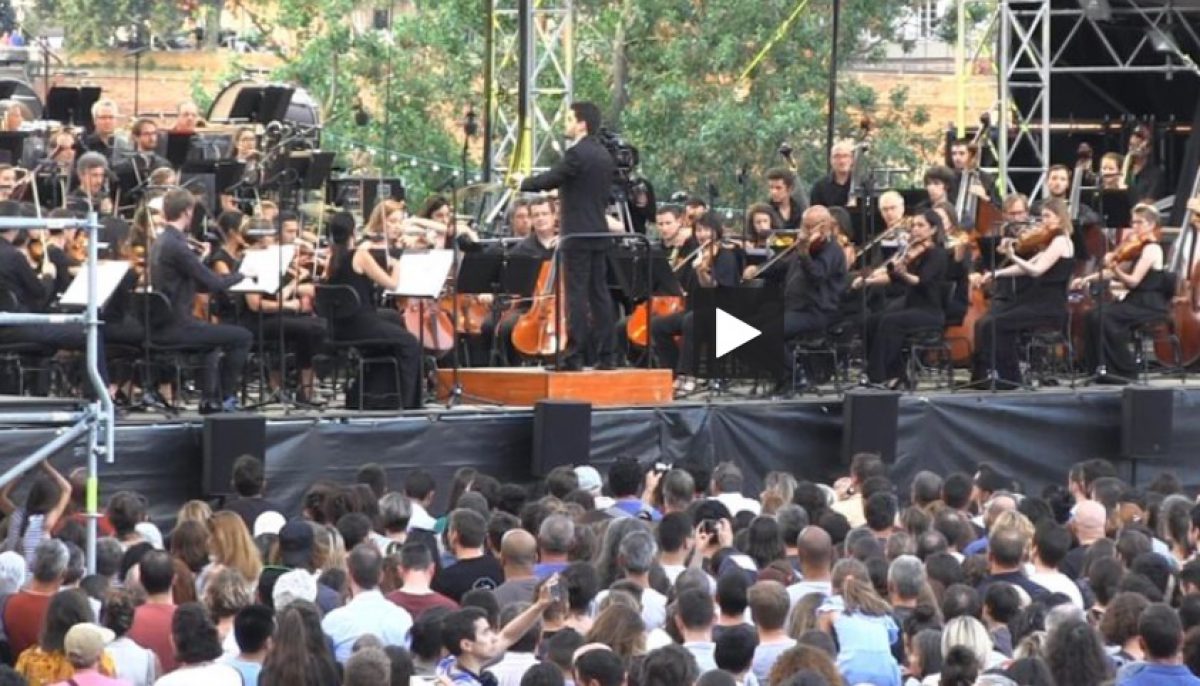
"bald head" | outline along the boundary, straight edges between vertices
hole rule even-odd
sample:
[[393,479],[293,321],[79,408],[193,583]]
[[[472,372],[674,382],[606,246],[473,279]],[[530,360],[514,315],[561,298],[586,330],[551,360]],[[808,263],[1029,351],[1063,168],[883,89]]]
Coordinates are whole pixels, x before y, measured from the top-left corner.
[[523,529],[512,529],[503,536],[501,543],[501,561],[506,568],[523,569],[532,569],[537,560],[537,542],[533,535]]
[[833,546],[831,538],[823,528],[816,526],[807,526],[800,532],[797,543],[797,554],[802,567],[806,569],[817,569],[828,568],[832,562]]

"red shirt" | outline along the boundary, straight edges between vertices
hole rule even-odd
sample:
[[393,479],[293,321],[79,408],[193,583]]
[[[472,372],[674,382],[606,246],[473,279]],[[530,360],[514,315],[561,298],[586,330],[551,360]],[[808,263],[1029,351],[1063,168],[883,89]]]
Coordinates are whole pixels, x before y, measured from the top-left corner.
[[386,596],[388,600],[409,612],[415,622],[425,612],[436,607],[445,607],[451,611],[457,610],[459,606],[451,599],[437,592],[432,592],[425,594],[412,594],[401,590],[394,591]]
[[172,604],[154,603],[146,603],[136,609],[133,623],[127,635],[139,645],[152,651],[157,655],[162,666],[162,673],[165,674],[176,669],[175,651],[172,639],[171,625],[176,606]]
[[[105,537],[110,537],[115,536],[115,529],[108,518],[106,513],[97,518],[97,528],[98,536]],[[54,528],[53,534],[57,534],[68,521],[75,521],[80,523],[86,529],[88,517],[85,512],[78,512],[74,514],[60,519]]]
[[9,597],[5,605],[3,616],[4,629],[14,657],[26,649],[37,644],[52,595],[35,593],[24,589]]

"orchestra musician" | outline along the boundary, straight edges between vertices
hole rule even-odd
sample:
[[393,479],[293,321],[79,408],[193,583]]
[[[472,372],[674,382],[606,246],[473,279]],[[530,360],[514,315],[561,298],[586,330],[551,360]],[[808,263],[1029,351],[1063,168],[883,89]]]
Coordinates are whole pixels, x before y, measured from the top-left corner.
[[[234,161],[245,165],[242,179],[251,181],[256,186],[259,179],[258,166],[262,158],[257,148],[257,136],[253,127],[239,127],[233,133],[233,145],[230,150],[230,158]],[[223,210],[238,210],[249,214],[254,208],[254,192],[244,182],[239,185],[234,193],[223,192],[220,196],[220,202]],[[264,211],[259,206],[258,211]]]
[[[979,168],[979,146],[965,139],[957,139],[951,143],[951,161],[955,178],[955,182],[951,191],[951,201],[957,198],[959,184],[965,177],[969,178],[970,186],[966,191],[981,202],[999,205],[1000,201],[995,180],[991,175]],[[974,228],[975,217],[959,217],[963,228]]]
[[[559,189],[561,206],[560,226],[562,236],[569,237],[575,234],[601,234],[609,232],[606,213],[616,167],[612,156],[598,138],[601,121],[599,108],[592,102],[576,102],[571,104],[566,116],[566,136],[576,142],[565,153],[563,159],[545,173],[522,180],[520,191],[531,192]],[[567,329],[568,347],[562,352],[560,368],[565,371],[581,370],[586,361],[595,361],[598,367],[610,368],[614,334],[613,304],[607,278],[607,255],[610,244],[605,240],[574,239],[564,244],[562,259],[566,289]]]
[[757,203],[749,207],[746,212],[745,228],[743,234],[743,248],[767,248],[768,239],[780,229],[781,225],[778,216],[768,204]]
[[[298,370],[300,385],[294,399],[299,405],[318,406],[320,402],[315,393],[313,358],[320,351],[327,335],[326,322],[312,312],[312,299],[315,294],[310,269],[297,268],[298,250],[292,266],[283,276],[279,293],[246,292],[243,296],[245,308],[241,310],[240,324],[255,336],[261,335],[263,347],[282,337],[287,351],[295,354],[295,365]],[[247,232],[248,249],[263,248],[270,249],[271,238]],[[272,386],[278,388],[284,381],[274,368],[270,373]],[[292,235],[290,244],[284,232],[284,244],[296,245],[296,236]],[[298,232],[298,219],[294,222]]]
[[0,201],[12,199],[17,185],[17,168],[10,164],[0,163]]
[[945,304],[945,317],[947,322],[961,322],[968,308],[970,292],[969,276],[973,269],[973,257],[971,247],[971,233],[965,228],[960,226],[955,206],[948,202],[941,202],[932,207],[941,219],[948,253],[946,280],[955,284],[950,297]]
[[[7,293],[10,301],[7,305],[10,311],[30,313],[45,313],[50,311],[50,305],[54,295],[52,267],[39,272],[31,265],[24,247],[29,237],[27,232],[14,229],[0,230],[0,293]],[[86,349],[86,333],[82,327],[44,324],[25,324],[0,327],[0,343],[27,343],[45,346],[50,354],[58,350],[82,351]],[[0,218],[27,218],[34,215],[32,209],[12,201],[0,201]],[[45,395],[49,388],[49,379],[42,375],[36,385],[37,394]],[[107,370],[102,361],[101,367],[102,376],[107,377]],[[47,260],[42,266],[50,265]]]
[[91,109],[94,127],[93,132],[84,138],[82,143],[84,150],[96,152],[111,160],[116,152],[127,152],[133,149],[132,142],[117,132],[118,116],[118,109],[116,103],[109,99],[102,99],[95,102]]
[[[422,354],[421,346],[416,336],[406,330],[397,317],[380,314],[374,306],[376,288],[393,289],[399,284],[399,261],[388,259],[386,237],[383,233],[366,234],[364,242],[354,247],[354,217],[345,211],[333,215],[328,224],[331,246],[328,284],[350,286],[358,295],[358,308],[348,312],[340,312],[336,322],[330,324],[334,335],[343,340],[365,340],[375,342],[364,350],[370,355],[381,353],[393,357],[399,369],[400,388],[391,392],[398,392],[403,408],[415,408],[421,405],[420,358]],[[386,268],[376,260],[373,251],[383,251]],[[369,387],[368,380],[359,380]]]
[[[193,252],[186,235],[194,211],[195,199],[189,191],[175,187],[162,196],[164,228],[152,245],[150,253],[151,279],[154,288],[166,296],[171,306],[172,320],[162,328],[151,332],[152,339],[160,343],[211,346],[206,356],[206,370],[201,413],[207,413],[238,410],[237,397],[242,373],[253,339],[245,328],[224,324],[213,324],[197,319],[193,313],[193,302],[198,286],[202,286],[210,293],[219,293],[242,281],[244,277],[238,273],[220,276],[204,265],[200,256]],[[204,252],[207,257],[208,244],[204,242]]]
[[927,206],[932,207],[943,201],[954,203],[955,199],[951,194],[956,182],[954,172],[948,167],[936,165],[926,171],[922,180],[928,197]]
[[[237,272],[244,252],[249,243],[248,232],[251,223],[248,217],[237,211],[226,211],[218,215],[216,222],[217,231],[221,238],[221,243],[207,260],[208,265],[220,276],[228,276]],[[211,295],[209,309],[210,315],[220,323],[235,324],[239,322],[238,296],[227,291]],[[147,207],[153,220],[155,210],[151,207]],[[160,209],[157,214],[161,216]]]
[[792,231],[796,230],[801,226],[803,212],[808,205],[797,191],[795,174],[790,170],[783,168],[774,168],[767,171],[766,175],[768,186],[768,203],[775,213],[782,229]]
[[684,199],[684,213],[680,219],[681,225],[689,231],[693,230],[696,220],[708,212],[708,205],[703,199],[696,197]]
[[14,100],[8,100],[4,102],[4,118],[0,130],[8,132],[16,132],[21,131],[23,124],[32,118],[32,114],[27,106]]
[[198,105],[189,100],[180,103],[177,108],[176,119],[170,131],[171,133],[186,134],[193,134],[201,123]]
[[[828,208],[814,204],[804,212],[798,243],[787,256],[760,274],[756,267],[748,267],[745,276],[749,278],[761,277],[781,283],[784,299],[783,333],[785,341],[792,341],[799,337],[825,331],[837,318],[839,301],[847,285],[847,265],[842,247],[837,238],[836,223]],[[789,350],[784,368],[791,370],[792,358]]]
[[1098,378],[1096,383],[1121,383],[1137,374],[1136,362],[1130,344],[1132,327],[1166,317],[1173,293],[1167,293],[1166,285],[1170,282],[1164,270],[1164,252],[1158,240],[1160,215],[1153,205],[1139,204],[1130,212],[1133,235],[1106,256],[1104,268],[1096,274],[1076,279],[1072,285],[1080,289],[1090,281],[1114,279],[1129,290],[1120,302],[1107,303],[1088,312],[1085,319],[1085,342],[1084,359],[1088,369],[1098,369],[1102,361],[1109,373]]
[[[508,251],[509,255],[530,257],[541,260],[549,260],[553,258],[557,240],[558,229],[552,209],[552,201],[547,197],[537,197],[529,201],[525,205],[531,219],[532,232]],[[520,354],[514,347],[512,341],[512,333],[518,318],[530,309],[530,303],[524,300],[502,314],[497,324],[495,313],[490,314],[484,324],[482,334],[485,342],[491,341],[489,348],[498,358],[498,363],[505,367],[511,365],[520,359]],[[498,337],[493,341],[491,334]]]
[[73,132],[65,128],[59,128],[50,135],[50,149],[45,160],[40,166],[37,178],[39,197],[44,205],[50,207],[62,207],[66,201],[75,164],[77,152],[77,142]]
[[1129,176],[1124,180],[1130,192],[1130,200],[1135,203],[1154,203],[1166,194],[1166,182],[1164,169],[1153,159],[1153,140],[1150,128],[1144,124],[1139,124],[1130,132],[1126,154],[1130,157],[1129,163]]
[[158,126],[153,120],[146,118],[138,118],[131,128],[134,150],[115,165],[115,169],[119,174],[125,171],[132,174],[138,185],[146,183],[151,173],[160,168],[171,168],[170,162],[157,153],[158,139]]
[[854,144],[849,141],[839,141],[833,145],[830,154],[830,174],[815,182],[812,186],[810,193],[810,202],[812,206],[836,207],[843,207],[852,206],[852,200],[849,196],[854,159]]
[[677,260],[691,252],[698,246],[691,229],[684,226],[680,220],[680,211],[676,207],[668,206],[663,206],[658,209],[656,217],[656,224],[660,237],[662,248],[669,253],[668,259],[672,266],[676,265]]
[[1126,187],[1125,180],[1121,175],[1120,170],[1123,163],[1123,156],[1118,153],[1110,152],[1105,154],[1101,157],[1100,164],[1100,181],[1102,190],[1120,190]]
[[[979,287],[985,274],[999,268],[1006,256],[999,252],[999,248],[1005,237],[1013,237],[1018,230],[1026,228],[1030,223],[1029,200],[1024,194],[1013,193],[1006,196],[1001,203],[1001,209],[1004,222],[1000,229],[981,235],[977,235],[979,254],[975,264],[975,269],[969,278],[972,287]],[[1007,297],[1012,290],[1013,280],[1006,277],[1003,282],[1008,286],[1003,288],[995,281],[991,284],[993,299]]]
[[1036,215],[1040,215],[1042,204],[1047,200],[1057,198],[1067,200],[1070,191],[1072,172],[1068,166],[1061,164],[1054,164],[1048,168],[1044,190],[1045,194],[1044,199],[1034,203],[1031,211]]
[[989,312],[975,323],[975,353],[972,378],[974,382],[985,380],[992,363],[994,335],[995,372],[999,388],[1015,388],[1021,384],[1018,350],[1020,332],[1042,326],[1062,328],[1067,319],[1067,287],[1074,269],[1075,253],[1069,209],[1066,201],[1061,198],[1050,198],[1043,202],[1040,213],[1041,225],[1027,230],[1040,232],[1045,236],[1033,255],[1022,257],[1017,250],[1018,240],[1006,239],[999,249],[1013,264],[982,274],[980,285],[986,288],[999,278],[1014,277],[1024,282],[1010,298],[994,299]]
[[82,154],[76,162],[76,173],[79,185],[67,196],[66,207],[81,215],[94,210],[101,216],[113,215],[114,205],[109,195],[108,182],[110,173],[107,159],[102,155],[95,151]]
[[871,382],[898,386],[903,374],[902,352],[905,336],[911,332],[924,329],[941,328],[944,324],[943,291],[948,259],[946,251],[941,246],[941,216],[932,209],[912,217],[909,244],[883,267],[876,270],[867,278],[858,277],[853,285],[858,288],[874,284],[892,283],[902,288],[904,294],[901,304],[869,317],[867,327],[867,376]]
[[[734,248],[723,243],[723,230],[720,219],[715,212],[709,212],[697,219],[693,229],[695,239],[699,246],[688,262],[680,266],[679,278],[686,300],[684,311],[652,319],[650,338],[659,367],[671,369],[676,373],[676,389],[684,394],[695,390],[695,343],[694,318],[690,295],[700,288],[735,287],[739,280],[739,260]],[[675,344],[675,336],[681,337],[680,345]]]
[[516,238],[525,238],[530,235],[531,229],[531,220],[529,206],[529,202],[523,198],[518,198],[512,201],[508,210],[508,217],[509,235]]

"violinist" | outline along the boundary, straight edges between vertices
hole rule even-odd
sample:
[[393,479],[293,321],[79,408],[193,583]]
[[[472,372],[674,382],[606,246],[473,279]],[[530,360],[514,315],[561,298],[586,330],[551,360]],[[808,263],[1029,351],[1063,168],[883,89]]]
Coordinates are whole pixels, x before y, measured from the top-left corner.
[[769,205],[760,203],[749,206],[746,212],[745,228],[743,234],[743,248],[766,248],[770,237],[780,230],[781,226],[778,216]]
[[868,379],[873,383],[886,383],[897,388],[903,375],[902,349],[906,335],[916,330],[939,328],[944,325],[943,290],[948,260],[947,252],[941,246],[942,221],[940,215],[931,209],[912,217],[909,244],[883,267],[865,279],[856,280],[856,286],[891,283],[900,287],[905,295],[898,305],[868,318],[866,346]]
[[[217,231],[222,238],[220,246],[210,255],[207,262],[214,272],[223,277],[236,273],[245,249],[250,241],[247,235],[250,224],[249,218],[237,211],[224,211],[217,218]],[[210,305],[210,313],[220,323],[235,324],[239,321],[238,302],[240,298],[231,292],[214,293]]]
[[[70,284],[78,270],[80,262],[73,259],[68,253],[68,241],[73,240],[75,231],[69,233],[65,230],[60,228],[46,230],[43,236],[45,259],[54,266],[55,276],[55,293],[61,295]],[[61,208],[57,208],[50,213],[50,217],[62,216],[71,217],[70,212]]]
[[[783,336],[785,340],[790,341],[802,336],[822,332],[837,319],[839,300],[846,287],[847,267],[843,250],[836,238],[836,223],[828,208],[813,205],[803,215],[801,234],[794,249],[778,263],[761,274],[765,279],[781,281],[784,298]],[[761,276],[757,267],[749,267],[751,278]],[[789,353],[784,369],[791,369],[791,357]]]
[[1173,293],[1168,293],[1166,287],[1169,282],[1164,273],[1164,253],[1158,238],[1160,215],[1152,205],[1139,204],[1130,212],[1133,235],[1105,257],[1105,267],[1098,274],[1074,280],[1073,287],[1080,288],[1090,281],[1113,278],[1127,288],[1128,292],[1124,299],[1103,306],[1103,319],[1099,306],[1088,312],[1085,321],[1085,343],[1084,358],[1088,369],[1098,369],[1102,362],[1112,374],[1099,377],[1096,383],[1123,383],[1122,379],[1133,379],[1137,372],[1136,362],[1130,346],[1132,327],[1166,317]]
[[[738,257],[733,249],[723,244],[723,230],[720,219],[714,212],[708,212],[697,219],[693,229],[695,238],[699,244],[697,251],[681,268],[679,278],[686,297],[700,288],[733,287],[738,284]],[[676,389],[684,394],[695,390],[695,360],[694,350],[696,333],[693,326],[692,304],[689,297],[684,311],[663,317],[654,318],[651,325],[651,340],[659,367],[673,369],[677,374]],[[676,347],[675,336],[681,336],[681,344]]]
[[[313,285],[293,269],[283,275],[280,291],[273,293],[245,292],[240,324],[255,335],[261,335],[260,347],[280,340],[281,334],[287,351],[294,353],[300,384],[295,400],[299,405],[318,406],[322,403],[315,394],[313,359],[326,338],[326,325],[323,319],[314,315],[312,311]],[[263,238],[247,233],[248,248],[277,249],[263,245]],[[270,382],[274,389],[284,383],[277,370],[272,370]]]
[[226,290],[243,279],[242,274],[218,275],[205,265],[189,245],[185,232],[191,223],[195,200],[188,190],[176,188],[163,195],[163,216],[166,223],[161,235],[153,242],[150,253],[151,281],[155,289],[163,293],[171,303],[172,321],[163,328],[152,332],[155,342],[167,344],[209,345],[206,357],[206,373],[201,411],[205,413],[238,410],[236,398],[244,365],[252,343],[251,334],[240,327],[222,324],[211,324],[195,318],[193,311],[194,297],[198,286],[204,286],[210,294]]
[[374,306],[374,292],[376,288],[394,289],[399,283],[399,261],[385,259],[386,268],[378,263],[371,251],[386,247],[386,237],[382,234],[368,234],[367,240],[354,247],[354,216],[340,211],[329,220],[328,227],[332,241],[328,282],[332,285],[349,286],[358,296],[358,307],[352,311],[340,312],[335,322],[329,322],[333,335],[342,340],[364,340],[381,342],[365,348],[369,356],[378,353],[393,357],[399,369],[400,388],[391,390],[394,394],[398,390],[402,406],[406,408],[419,407],[421,398],[420,359],[422,352],[418,339],[403,326],[397,318],[382,315]]
[[684,226],[680,221],[680,213],[678,209],[670,206],[663,206],[658,209],[656,217],[656,224],[660,237],[663,249],[669,252],[669,261],[672,267],[676,266],[678,260],[695,250],[698,245],[691,229]]
[[972,241],[971,232],[960,226],[955,207],[950,202],[940,202],[932,208],[940,216],[944,228],[945,242],[949,259],[947,267],[946,280],[955,284],[952,294],[946,304],[945,318],[949,322],[961,322],[966,313],[969,303],[970,287],[969,276],[973,268]]
[[[1013,263],[993,272],[985,272],[979,284],[985,288],[998,278],[1015,277],[1024,282],[1010,298],[994,299],[988,314],[976,322],[974,338],[975,346],[972,381],[979,382],[985,380],[992,363],[994,335],[995,372],[1001,388],[1014,388],[1021,383],[1018,350],[1019,332],[1042,326],[1062,328],[1067,318],[1067,286],[1074,268],[1075,254],[1069,208],[1063,198],[1050,198],[1043,203],[1040,214],[1041,224],[1027,231],[1021,240],[1004,240],[999,250]],[[1022,256],[1022,245],[1034,253]]]
[[368,218],[363,232],[369,236],[384,236],[390,248],[396,251],[396,256],[403,248],[405,227],[405,223],[408,217],[405,202],[389,199],[384,199],[376,203]]
[[451,241],[457,242],[459,251],[469,251],[475,249],[479,236],[470,228],[457,226],[453,208],[444,196],[437,195],[429,198],[416,217],[410,217],[406,222],[409,227],[416,226],[427,230],[432,248],[452,249]]

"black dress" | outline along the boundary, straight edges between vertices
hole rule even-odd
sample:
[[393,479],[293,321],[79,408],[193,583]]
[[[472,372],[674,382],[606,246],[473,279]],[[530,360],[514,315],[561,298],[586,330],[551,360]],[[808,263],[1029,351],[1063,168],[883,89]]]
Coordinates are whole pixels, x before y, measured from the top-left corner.
[[892,282],[905,288],[904,300],[899,307],[891,308],[869,317],[867,327],[867,373],[871,382],[878,383],[900,376],[903,370],[902,355],[904,339],[910,332],[944,326],[944,290],[948,261],[947,251],[940,247],[933,247],[926,250],[908,270],[919,278],[917,285],[910,285],[893,275]]
[[345,313],[329,323],[333,340],[352,341],[372,341],[372,344],[363,346],[364,353],[370,356],[381,354],[394,356],[400,372],[400,395],[404,408],[420,407],[420,365],[421,347],[416,337],[407,331],[399,320],[381,317],[373,306],[375,285],[368,276],[356,272],[353,267],[353,252],[346,252],[338,262],[329,279],[331,285],[348,285],[358,294],[359,302],[358,308]]
[[[241,310],[241,324],[248,329],[258,338],[261,334],[260,347],[268,347],[280,340],[281,327],[285,349],[295,353],[296,365],[299,369],[311,369],[314,355],[319,351],[327,335],[325,320],[312,314],[288,311],[260,312],[251,309],[248,304]],[[260,309],[265,302],[278,303],[278,296],[274,294],[261,294],[260,299]],[[290,273],[283,278],[282,286],[287,287],[294,277]]]
[[1147,272],[1139,284],[1128,292],[1125,298],[1119,302],[1104,304],[1102,313],[1100,307],[1096,307],[1087,313],[1085,320],[1085,362],[1087,370],[1095,370],[1102,361],[1108,370],[1117,376],[1132,380],[1137,374],[1136,362],[1130,345],[1132,329],[1141,324],[1164,318],[1169,310],[1170,296],[1167,292],[1167,274],[1161,269],[1154,269]]
[[993,333],[991,328],[995,326],[995,370],[1000,380],[1016,384],[1020,382],[1018,346],[1020,332],[1040,327],[1064,327],[1067,319],[1067,286],[1072,276],[1076,261],[1074,257],[1060,259],[1038,278],[1025,279],[1025,287],[1013,291],[1011,298],[995,298],[987,315],[976,322],[974,335],[975,353],[972,379],[976,381],[984,379],[991,365]]
[[[688,297],[684,311],[662,317],[654,318],[651,323],[650,341],[655,351],[657,366],[674,370],[683,375],[694,375],[696,371],[694,316],[692,309],[692,301]],[[740,275],[738,255],[731,249],[719,249],[716,255],[712,270],[712,276],[717,287],[731,288],[736,286]],[[683,267],[680,280],[685,292],[692,293],[702,287],[691,263]],[[678,347],[675,343],[675,336],[680,336],[681,341]]]

